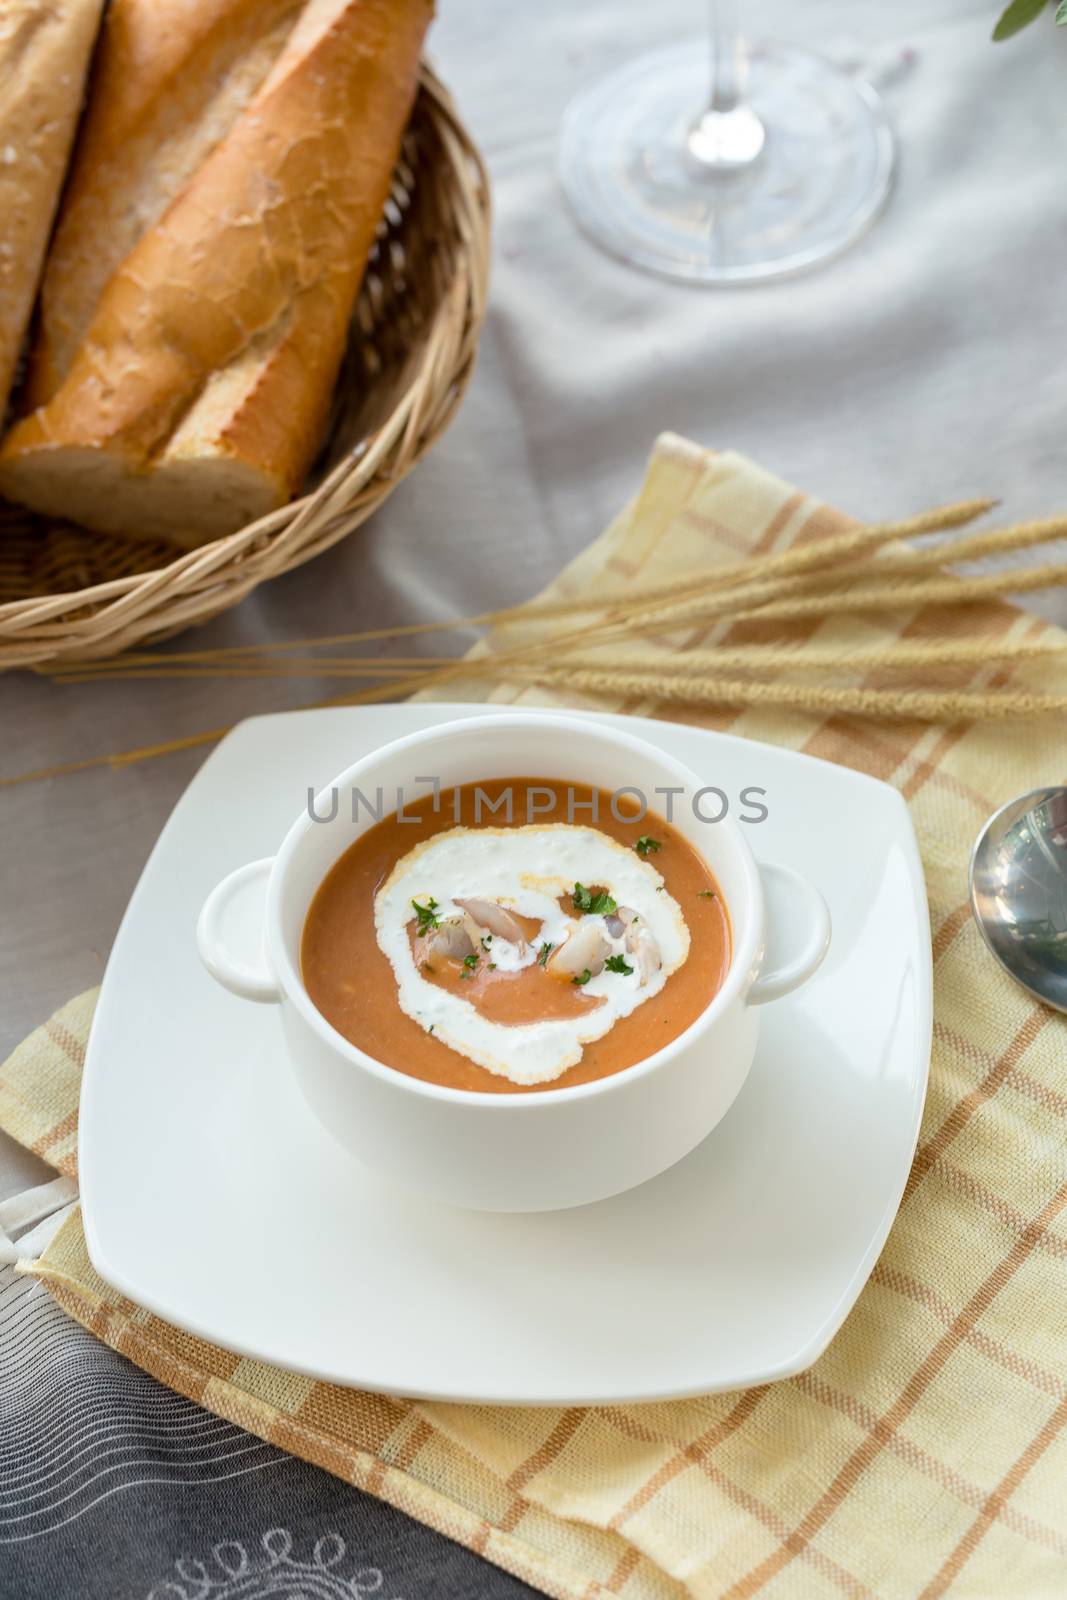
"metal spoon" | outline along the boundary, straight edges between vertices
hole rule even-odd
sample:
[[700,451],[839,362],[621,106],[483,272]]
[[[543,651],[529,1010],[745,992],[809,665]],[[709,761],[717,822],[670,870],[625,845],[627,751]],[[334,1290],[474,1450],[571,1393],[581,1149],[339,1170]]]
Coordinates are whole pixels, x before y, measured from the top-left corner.
[[990,818],[976,841],[970,863],[970,897],[976,921],[988,947],[1005,970],[1038,1000],[1067,1013],[1067,787],[1034,790],[1004,805]]

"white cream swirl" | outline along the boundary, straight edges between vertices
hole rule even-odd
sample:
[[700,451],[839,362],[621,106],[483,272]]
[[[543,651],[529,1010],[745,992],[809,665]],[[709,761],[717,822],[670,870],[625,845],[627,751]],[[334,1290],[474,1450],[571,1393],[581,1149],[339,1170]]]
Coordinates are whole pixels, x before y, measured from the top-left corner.
[[[521,1086],[552,1081],[580,1061],[585,1043],[603,1037],[617,1021],[656,994],[688,957],[690,938],[681,909],[665,888],[661,874],[633,850],[595,828],[556,823],[505,828],[452,828],[421,843],[398,861],[375,897],[376,940],[393,967],[401,1010],[444,1043],[481,1066]],[[441,919],[460,914],[458,901],[479,898],[496,902],[540,925],[534,942],[523,945],[496,938],[492,941],[492,960],[503,973],[533,965],[544,942],[558,950],[575,930],[579,915],[569,910],[575,882],[606,888],[619,906],[629,907],[657,946],[661,965],[651,973],[626,954],[625,931],[614,933],[604,917],[587,915],[580,920],[597,923],[612,954],[621,955],[632,970],[625,973],[604,968],[583,985],[583,994],[601,1001],[576,1017],[507,1024],[486,1018],[469,1000],[425,977],[413,955],[409,927],[417,915],[412,902],[435,900]]]

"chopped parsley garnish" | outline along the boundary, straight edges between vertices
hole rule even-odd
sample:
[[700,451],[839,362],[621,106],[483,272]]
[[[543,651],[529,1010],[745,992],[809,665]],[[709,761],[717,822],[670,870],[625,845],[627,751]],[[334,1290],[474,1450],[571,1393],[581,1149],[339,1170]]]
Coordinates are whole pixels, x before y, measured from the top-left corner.
[[606,970],[623,975],[631,975],[633,971],[633,967],[627,964],[622,954],[611,955],[606,961],[605,966]]
[[464,958],[463,964],[465,968],[473,970],[477,966],[479,958],[476,953],[472,953]]
[[647,858],[649,854],[659,852],[662,847],[662,842],[649,835],[643,835],[638,838],[634,847],[640,857]]
[[573,905],[576,910],[592,914],[611,914],[617,910],[617,903],[605,889],[595,892],[576,881],[572,895]]
[[494,962],[488,962],[488,970],[492,971],[496,970],[497,964]]
[[576,976],[572,979],[572,983],[577,986],[583,986],[589,982],[592,976],[590,969],[586,968],[581,974]]
[[538,960],[539,964],[542,968],[546,967],[549,956],[555,947],[552,943],[546,942],[541,945]]
[[430,931],[439,927],[441,919],[437,914],[440,908],[438,903],[431,895],[424,906],[413,898],[411,903],[416,912],[418,923],[418,935],[424,935]]
[[492,935],[490,934],[481,938],[480,943],[483,950],[488,952],[492,939]]
[[716,899],[717,895],[716,891],[709,889],[706,889],[698,891],[698,897],[709,899]]
[[433,1034],[435,1028],[435,1024],[430,1024],[428,1031],[429,1034]]

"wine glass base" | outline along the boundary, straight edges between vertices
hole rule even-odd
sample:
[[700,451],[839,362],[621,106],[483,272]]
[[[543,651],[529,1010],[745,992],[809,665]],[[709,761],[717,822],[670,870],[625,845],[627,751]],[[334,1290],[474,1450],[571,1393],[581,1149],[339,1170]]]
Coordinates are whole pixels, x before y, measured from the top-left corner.
[[876,217],[891,189],[895,143],[881,99],[869,85],[812,53],[779,43],[751,49],[745,97],[767,131],[758,157],[739,171],[719,173],[693,159],[690,136],[706,107],[710,77],[706,39],[641,57],[577,96],[565,115],[560,148],[560,177],[576,219],[589,238],[621,260],[665,277],[712,285],[744,284],[799,272],[835,256],[857,239]]

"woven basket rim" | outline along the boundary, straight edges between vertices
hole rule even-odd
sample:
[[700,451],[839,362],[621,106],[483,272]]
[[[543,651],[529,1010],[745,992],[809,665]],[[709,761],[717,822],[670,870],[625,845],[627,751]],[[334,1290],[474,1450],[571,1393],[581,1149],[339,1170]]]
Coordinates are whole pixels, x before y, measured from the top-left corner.
[[449,426],[469,381],[486,304],[489,271],[491,207],[488,174],[483,160],[449,93],[425,57],[420,65],[419,98],[432,119],[441,151],[441,168],[434,173],[436,186],[446,197],[458,241],[450,280],[442,293],[418,359],[387,417],[335,463],[315,489],[229,534],[188,551],[177,551],[173,560],[152,569],[62,591],[0,603],[0,670],[75,658],[97,659],[210,618],[240,601],[260,583],[304,563],[347,536],[371,515]]

